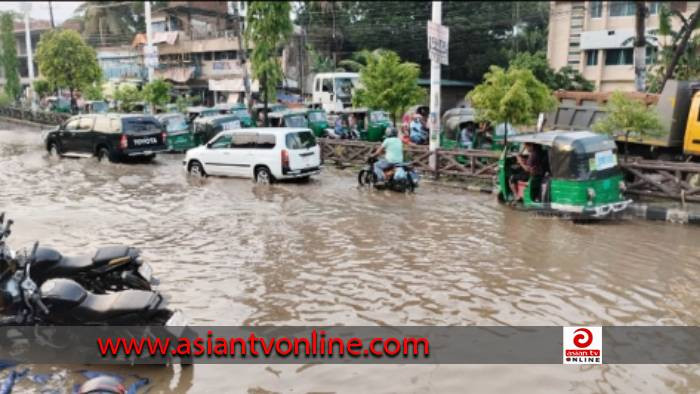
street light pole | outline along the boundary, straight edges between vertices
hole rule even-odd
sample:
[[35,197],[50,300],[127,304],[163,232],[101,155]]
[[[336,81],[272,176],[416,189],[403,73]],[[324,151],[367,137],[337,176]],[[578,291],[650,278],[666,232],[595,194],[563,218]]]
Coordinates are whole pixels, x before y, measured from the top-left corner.
[[[437,160],[436,151],[439,145],[440,121],[440,108],[441,88],[440,84],[441,76],[441,64],[438,59],[433,58],[431,61],[430,86],[430,108],[429,125],[430,129],[429,148],[431,154],[429,158],[430,167],[434,174],[437,174]],[[438,1],[432,1],[432,22],[441,26],[442,2]]]
[[[147,44],[147,48],[145,53],[145,57],[151,57],[153,54],[152,33],[151,18],[151,6],[150,1],[145,1],[145,18],[146,28]],[[152,62],[150,59],[144,59],[146,63],[148,70],[148,82],[151,82],[153,80],[154,70]]]
[[30,18],[31,6],[31,2],[23,2],[22,4],[25,16],[25,36],[26,48],[29,82],[28,90],[29,94],[29,98],[31,103],[31,107],[32,111],[36,111],[37,105],[33,89],[33,82],[35,77],[34,75],[33,58],[31,40]]

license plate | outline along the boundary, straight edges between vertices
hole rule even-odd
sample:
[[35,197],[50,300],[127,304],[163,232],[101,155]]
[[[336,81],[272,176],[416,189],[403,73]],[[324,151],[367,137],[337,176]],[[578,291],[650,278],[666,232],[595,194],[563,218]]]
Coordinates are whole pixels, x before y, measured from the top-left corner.
[[148,150],[147,151],[143,151],[144,156],[145,155],[149,155],[152,154],[152,151]]
[[153,272],[152,268],[149,264],[145,263],[142,263],[138,269],[138,272],[146,281],[151,282],[152,278],[152,274]]

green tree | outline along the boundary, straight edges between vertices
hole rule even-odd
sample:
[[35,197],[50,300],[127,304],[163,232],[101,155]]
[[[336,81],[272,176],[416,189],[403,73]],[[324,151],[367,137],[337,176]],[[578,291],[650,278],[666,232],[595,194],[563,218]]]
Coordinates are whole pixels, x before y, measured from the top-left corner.
[[420,102],[425,98],[425,91],[418,86],[417,82],[420,72],[418,65],[408,62],[402,62],[399,56],[394,51],[384,51],[379,55],[368,58],[368,64],[361,69],[359,79],[362,86],[353,93],[353,105],[386,110],[391,114],[395,125],[396,119],[410,106]]
[[276,88],[283,78],[282,68],[280,62],[280,51],[287,42],[293,31],[293,27],[290,17],[291,7],[289,2],[272,2],[254,1],[248,4],[246,22],[245,41],[254,43],[254,47],[250,56],[253,76],[258,79],[264,96],[265,114],[265,122],[267,126],[267,103],[270,96],[275,97]]
[[45,97],[51,93],[55,90],[47,80],[43,79],[37,79],[33,81],[33,89],[36,94],[41,98]]
[[5,92],[0,92],[0,106],[9,106],[12,102]]
[[170,102],[170,92],[172,88],[172,84],[160,78],[152,81],[145,85],[143,89],[143,94],[144,100],[153,106],[163,106]]
[[555,108],[556,102],[549,88],[537,79],[530,70],[511,67],[507,70],[493,65],[490,70],[485,76],[484,82],[476,87],[468,95],[474,108],[478,110],[479,119],[496,123],[501,123],[521,125],[529,125],[533,123],[540,112],[548,112]]
[[181,96],[178,96],[175,102],[176,108],[177,106],[177,111],[181,113],[185,113],[187,111],[187,107],[193,105],[193,100],[191,96],[179,95]]
[[95,83],[88,85],[84,86],[81,90],[85,99],[90,100],[103,100],[104,96],[102,87],[101,83],[97,82],[99,83]]
[[4,91],[7,96],[12,102],[16,101],[20,94],[21,89],[18,71],[18,64],[14,31],[14,27],[13,14],[4,11],[0,17],[0,31],[2,43],[2,60],[5,78],[6,79]]
[[354,72],[359,72],[363,68],[369,64],[369,59],[374,58],[378,58],[387,51],[381,48],[379,48],[372,51],[365,49],[355,52],[352,55],[349,59],[342,60],[338,63],[343,69]]
[[569,66],[562,67],[558,72],[552,69],[549,65],[544,52],[540,51],[535,53],[529,53],[525,52],[517,54],[509,63],[510,67],[530,70],[537,79],[553,90],[594,91],[594,84],[583,77],[583,75]]
[[606,111],[606,116],[602,119],[596,122],[593,126],[594,131],[611,135],[624,135],[625,139],[625,161],[627,161],[628,145],[628,141],[630,134],[634,134],[640,137],[652,137],[661,135],[663,131],[656,111],[650,109],[641,101],[630,98],[620,91],[615,91],[610,97],[605,107]]
[[114,98],[118,103],[119,107],[122,112],[130,112],[133,110],[136,103],[142,101],[143,97],[142,92],[137,89],[134,85],[130,84],[123,84],[115,91]]
[[101,72],[94,49],[88,46],[77,32],[70,30],[51,30],[42,35],[36,51],[36,57],[41,74],[55,87],[70,89],[71,107],[75,110],[76,104],[74,94],[75,90],[101,81]]

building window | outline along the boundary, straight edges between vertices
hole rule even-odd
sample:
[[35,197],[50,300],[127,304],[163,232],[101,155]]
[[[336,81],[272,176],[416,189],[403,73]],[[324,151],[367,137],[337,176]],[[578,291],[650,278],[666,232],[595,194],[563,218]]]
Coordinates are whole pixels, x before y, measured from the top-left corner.
[[211,61],[212,59],[212,52],[203,52],[203,60],[206,61]]
[[586,61],[586,65],[589,66],[594,66],[598,64],[598,51],[599,50],[596,49],[592,50],[587,50],[585,51]]
[[635,15],[636,11],[636,7],[635,2],[631,1],[608,1],[609,11],[609,15],[612,17],[628,16]]
[[657,14],[660,6],[659,2],[654,1],[652,2],[648,2],[647,5],[649,12],[650,15],[654,15]]
[[657,47],[648,45],[647,47],[646,45],[646,55],[645,64],[656,64],[657,61],[658,49]]
[[591,1],[589,2],[590,10],[590,17],[593,18],[598,18],[602,17],[602,8],[603,4],[602,1]]
[[633,48],[621,48],[619,49],[607,49],[605,52],[605,65],[633,65]]

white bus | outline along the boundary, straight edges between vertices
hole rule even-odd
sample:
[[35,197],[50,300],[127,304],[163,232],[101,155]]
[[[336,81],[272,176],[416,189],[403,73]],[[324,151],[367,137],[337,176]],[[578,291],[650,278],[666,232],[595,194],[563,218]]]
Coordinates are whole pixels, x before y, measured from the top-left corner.
[[352,106],[352,98],[353,90],[358,86],[359,77],[359,73],[341,72],[334,72],[330,73],[320,73],[315,75],[312,90],[312,101],[315,103],[320,103],[322,107],[326,112],[331,113],[339,111]]

